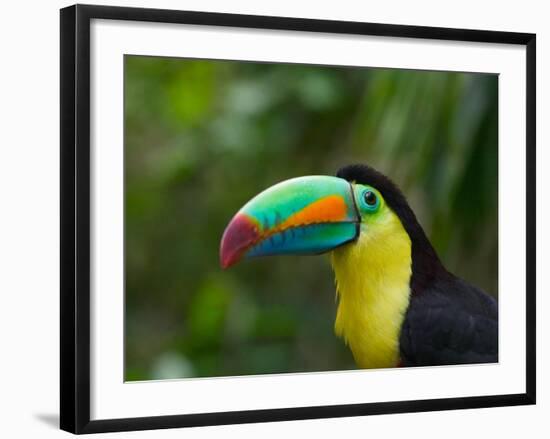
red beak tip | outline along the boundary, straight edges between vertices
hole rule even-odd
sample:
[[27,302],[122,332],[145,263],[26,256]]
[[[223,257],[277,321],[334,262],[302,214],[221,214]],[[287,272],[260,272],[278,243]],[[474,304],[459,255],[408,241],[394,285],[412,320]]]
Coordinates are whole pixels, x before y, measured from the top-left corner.
[[220,265],[223,270],[229,269],[231,267],[237,263],[240,259],[239,255],[233,254],[223,254],[223,252],[220,256]]
[[220,248],[220,264],[222,269],[226,269],[236,264],[242,257],[251,244],[255,242],[258,238],[258,231],[253,221],[244,214],[237,214],[229,224],[226,229],[223,235]]
[[222,258],[221,257],[220,264],[221,267],[224,271],[233,265],[230,261],[225,260]]

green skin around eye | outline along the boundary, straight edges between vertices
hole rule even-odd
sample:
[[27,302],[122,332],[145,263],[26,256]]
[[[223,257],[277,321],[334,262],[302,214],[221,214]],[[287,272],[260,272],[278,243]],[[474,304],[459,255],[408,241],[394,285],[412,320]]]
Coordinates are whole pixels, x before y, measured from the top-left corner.
[[[370,222],[377,219],[378,217],[382,215],[385,210],[385,204],[382,196],[379,191],[372,187],[366,185],[354,184],[353,186],[356,204],[363,222]],[[365,201],[364,198],[365,193],[369,191],[373,192],[377,198],[377,204],[373,206],[368,205]]]

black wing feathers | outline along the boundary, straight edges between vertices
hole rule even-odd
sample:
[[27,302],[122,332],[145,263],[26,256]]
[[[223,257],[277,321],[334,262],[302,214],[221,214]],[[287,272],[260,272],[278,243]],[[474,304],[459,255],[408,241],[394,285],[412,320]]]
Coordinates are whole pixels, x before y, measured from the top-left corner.
[[420,366],[498,362],[498,323],[497,306],[496,301],[480,290],[453,276],[444,280],[436,281],[432,287],[425,290],[420,294],[412,295],[411,302],[404,321],[400,338],[401,360],[403,366]]

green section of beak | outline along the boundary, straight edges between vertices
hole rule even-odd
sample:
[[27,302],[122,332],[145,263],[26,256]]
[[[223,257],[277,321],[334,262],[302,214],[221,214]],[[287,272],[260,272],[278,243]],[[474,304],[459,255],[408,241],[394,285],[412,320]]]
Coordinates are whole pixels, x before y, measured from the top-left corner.
[[226,268],[243,258],[282,254],[319,254],[354,240],[358,235],[360,218],[356,210],[352,187],[348,181],[336,177],[324,176],[307,176],[284,181],[264,191],[252,199],[236,214],[227,227],[222,238],[220,250],[221,265]]

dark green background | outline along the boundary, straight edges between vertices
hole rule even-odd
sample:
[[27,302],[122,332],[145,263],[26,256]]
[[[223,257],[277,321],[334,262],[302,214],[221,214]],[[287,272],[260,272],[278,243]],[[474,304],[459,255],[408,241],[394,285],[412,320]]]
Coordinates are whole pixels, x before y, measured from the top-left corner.
[[354,162],[369,163],[398,182],[448,269],[497,296],[497,265],[498,79],[496,75],[175,59],[125,56],[125,225],[126,253],[125,379],[134,380],[348,369],[355,367],[350,352],[332,332],[336,307],[333,275],[327,257],[276,257],[247,261],[224,272],[218,267],[219,240],[229,219],[251,197],[282,179],[311,174],[334,174],[339,167]]

